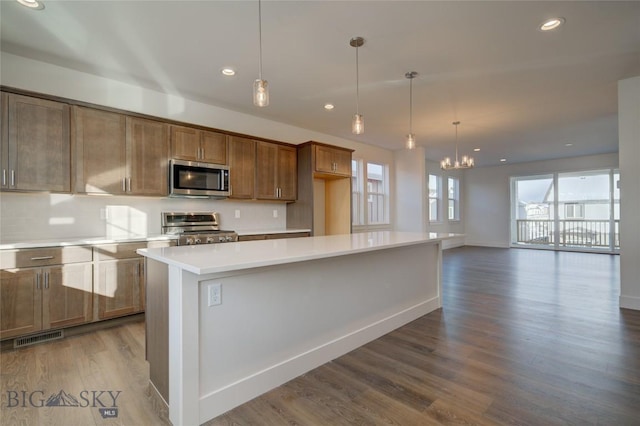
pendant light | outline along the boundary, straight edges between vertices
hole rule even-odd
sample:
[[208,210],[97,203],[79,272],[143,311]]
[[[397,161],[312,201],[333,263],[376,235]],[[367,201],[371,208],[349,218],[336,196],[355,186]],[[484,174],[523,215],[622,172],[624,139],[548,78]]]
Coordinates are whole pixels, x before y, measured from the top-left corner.
[[269,99],[268,82],[262,78],[262,48],[261,25],[261,0],[258,0],[259,30],[259,79],[254,81],[253,90],[253,104],[259,107],[264,107],[269,105]]
[[461,161],[458,160],[458,126],[460,123],[460,121],[456,121],[452,123],[455,127],[455,160],[452,165],[450,158],[447,157],[441,161],[441,168],[444,170],[449,170],[466,169],[474,167],[474,160],[471,156],[463,155]]
[[410,150],[415,148],[416,146],[415,136],[412,131],[412,83],[413,79],[417,76],[417,72],[413,71],[405,73],[405,77],[410,80],[410,86],[409,109],[409,133],[406,137],[406,149]]
[[359,67],[358,48],[364,44],[364,39],[361,37],[355,37],[350,40],[350,45],[356,48],[356,113],[353,117],[352,124],[352,133],[358,135],[364,133],[364,121],[363,117],[359,112]]

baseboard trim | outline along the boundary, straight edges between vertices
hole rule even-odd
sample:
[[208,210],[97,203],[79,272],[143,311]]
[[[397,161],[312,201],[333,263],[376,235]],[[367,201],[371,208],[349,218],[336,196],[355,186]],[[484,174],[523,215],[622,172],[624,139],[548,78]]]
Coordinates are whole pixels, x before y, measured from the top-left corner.
[[394,330],[441,307],[441,301],[438,296],[420,303],[318,346],[244,378],[201,397],[199,403],[200,424],[208,421],[280,385],[353,350]]
[[635,310],[640,310],[640,297],[626,296],[620,295],[619,300],[619,304],[620,308],[630,309]]

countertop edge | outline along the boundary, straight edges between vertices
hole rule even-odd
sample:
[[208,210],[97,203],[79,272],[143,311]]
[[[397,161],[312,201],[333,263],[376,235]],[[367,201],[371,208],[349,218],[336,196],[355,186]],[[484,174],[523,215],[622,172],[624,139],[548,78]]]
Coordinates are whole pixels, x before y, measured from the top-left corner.
[[[445,240],[459,237],[463,234],[442,234],[404,233],[400,232],[394,234],[413,234],[417,239],[390,242],[368,246],[352,247],[344,249],[315,252],[307,252],[300,255],[263,259],[242,261],[237,263],[205,267],[201,267],[180,261],[163,254],[166,249],[158,248],[137,250],[138,254],[169,265],[175,266],[198,275],[231,272],[307,261],[375,251],[419,244],[439,243]],[[226,243],[225,246],[229,247],[233,244],[264,244],[264,240],[237,243]],[[376,234],[379,232],[363,233],[364,234]],[[351,236],[359,234],[343,234]],[[308,237],[312,238],[327,238],[325,237]],[[282,241],[296,241],[290,239]],[[207,247],[206,245],[194,247]],[[422,235],[421,239],[416,237]],[[433,235],[428,237],[425,235]]]

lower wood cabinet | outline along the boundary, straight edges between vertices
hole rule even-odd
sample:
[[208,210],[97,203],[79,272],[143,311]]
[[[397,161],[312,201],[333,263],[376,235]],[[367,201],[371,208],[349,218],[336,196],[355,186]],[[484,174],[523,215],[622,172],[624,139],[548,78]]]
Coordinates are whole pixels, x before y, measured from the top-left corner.
[[98,262],[96,268],[94,297],[97,303],[96,321],[136,313],[144,310],[143,298],[144,294],[143,286],[144,280],[144,264],[141,259],[135,258]]
[[74,264],[36,268],[12,269],[0,271],[0,339],[12,337],[50,329],[82,324],[91,321],[92,315],[92,263],[78,263]]
[[119,317],[145,311],[145,275],[144,258],[136,253],[136,249],[150,247],[165,247],[176,243],[169,241],[153,241],[86,246],[78,246],[42,248],[0,251],[0,264],[4,269],[0,270],[0,339],[17,337],[52,329],[56,329]]

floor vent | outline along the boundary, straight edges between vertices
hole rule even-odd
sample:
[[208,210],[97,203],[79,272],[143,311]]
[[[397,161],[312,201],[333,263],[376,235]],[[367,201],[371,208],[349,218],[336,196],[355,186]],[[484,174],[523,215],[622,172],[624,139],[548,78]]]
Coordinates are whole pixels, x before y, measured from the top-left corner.
[[14,339],[14,348],[19,348],[40,343],[53,340],[60,339],[64,337],[63,330],[57,330],[59,331],[48,332],[30,336]]

